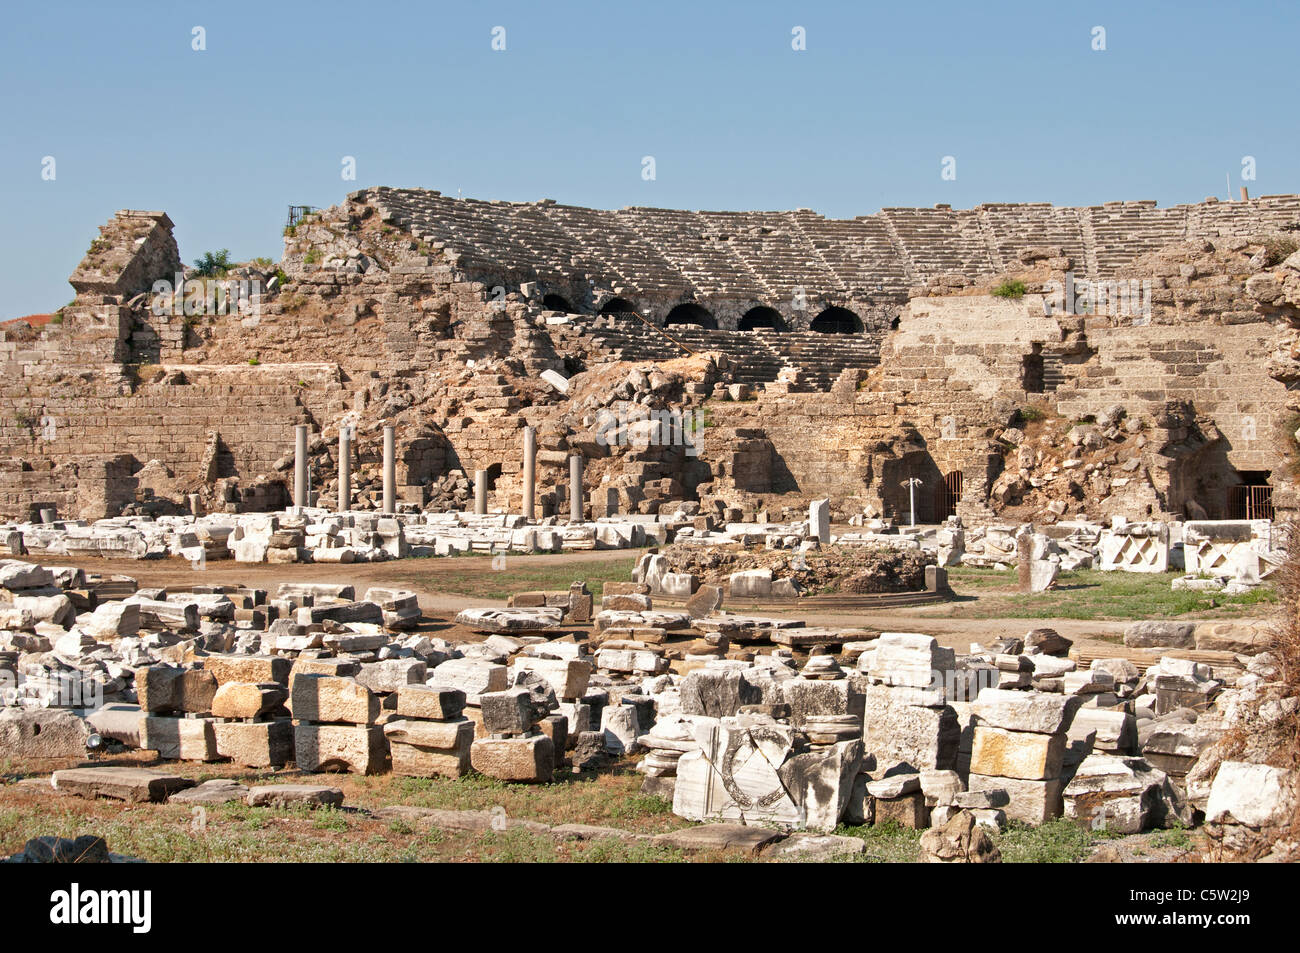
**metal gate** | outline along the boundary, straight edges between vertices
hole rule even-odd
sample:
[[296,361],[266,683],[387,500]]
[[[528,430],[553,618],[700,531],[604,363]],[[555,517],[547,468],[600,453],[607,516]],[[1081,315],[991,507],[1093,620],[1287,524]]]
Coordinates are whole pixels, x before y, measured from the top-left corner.
[[963,480],[963,474],[960,470],[947,473],[935,488],[935,522],[941,522],[955,514],[957,502],[961,499]]
[[1275,513],[1272,501],[1272,487],[1267,485],[1236,485],[1228,489],[1227,519],[1275,519]]

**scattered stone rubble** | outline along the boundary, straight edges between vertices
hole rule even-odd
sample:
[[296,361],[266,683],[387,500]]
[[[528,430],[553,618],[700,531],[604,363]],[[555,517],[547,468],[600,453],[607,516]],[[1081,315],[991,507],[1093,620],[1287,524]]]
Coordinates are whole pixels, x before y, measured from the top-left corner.
[[[0,564],[0,675],[6,678],[0,732],[7,754],[32,759],[83,758],[88,751],[141,748],[169,760],[326,772],[456,778],[472,771],[512,783],[547,783],[560,771],[595,772],[616,758],[636,757],[645,792],[667,798],[682,818],[829,834],[840,823],[934,828],[925,848],[931,859],[985,862],[997,856],[975,830],[1068,817],[1083,825],[1129,833],[1197,820],[1261,827],[1271,822],[1290,789],[1287,776],[1261,766],[1214,771],[1206,758],[1218,752],[1242,699],[1268,683],[1268,658],[1255,634],[1225,631],[1224,624],[1135,623],[1126,638],[1126,656],[1083,659],[1052,629],[1040,629],[958,653],[925,634],[825,628],[722,611],[718,589],[704,587],[687,611],[656,609],[647,582],[609,583],[598,607],[582,583],[558,592],[517,593],[508,609],[466,609],[456,620],[479,639],[449,641],[418,631],[422,618],[413,593],[374,587],[360,596],[346,583],[286,583],[274,592],[200,585],[188,591],[138,589],[119,580],[118,598],[103,597],[79,572],[8,559]],[[52,782],[63,792],[155,802],[192,786],[186,781],[140,768],[61,769]],[[258,792],[215,785],[185,796],[206,799],[298,797],[330,804],[320,790]],[[1202,627],[1209,642],[1247,651],[1197,649]]]

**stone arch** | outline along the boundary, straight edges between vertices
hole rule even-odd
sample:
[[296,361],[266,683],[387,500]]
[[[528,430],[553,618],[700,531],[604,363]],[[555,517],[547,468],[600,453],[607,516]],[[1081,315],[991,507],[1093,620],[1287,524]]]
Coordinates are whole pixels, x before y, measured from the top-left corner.
[[625,313],[637,313],[637,309],[633,303],[622,297],[615,297],[604,303],[599,310],[599,314],[603,315]]
[[776,309],[766,306],[755,306],[747,311],[740,319],[736,329],[743,331],[749,331],[762,328],[780,331],[788,330],[780,313]]
[[691,325],[715,331],[718,327],[716,319],[708,310],[697,304],[688,302],[676,306],[669,312],[664,321],[664,326],[679,325]]
[[850,334],[861,333],[863,329],[863,324],[860,318],[851,310],[838,306],[831,306],[824,310],[815,317],[810,326],[810,330],[821,333]]
[[549,293],[543,296],[543,309],[568,313],[577,313],[577,309],[563,296],[555,293]]

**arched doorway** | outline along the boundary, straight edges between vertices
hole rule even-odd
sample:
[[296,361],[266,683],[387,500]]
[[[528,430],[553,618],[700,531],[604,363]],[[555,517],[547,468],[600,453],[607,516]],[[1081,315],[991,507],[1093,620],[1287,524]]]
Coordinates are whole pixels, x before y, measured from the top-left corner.
[[936,522],[942,522],[954,515],[963,490],[963,473],[959,470],[955,470],[943,475],[942,481],[936,482],[935,489],[934,517]]
[[844,334],[853,334],[862,332],[863,324],[856,314],[848,309],[832,305],[816,316],[810,326],[810,330],[821,333]]
[[1228,488],[1228,497],[1225,517],[1230,520],[1239,520],[1276,519],[1272,498],[1272,486],[1268,483],[1271,471],[1239,471],[1235,474],[1241,482]]
[[681,325],[691,325],[715,331],[718,327],[716,320],[710,312],[697,304],[691,303],[684,303],[675,307],[670,311],[665,319],[664,326]]
[[599,314],[604,315],[626,313],[637,313],[637,310],[633,303],[622,297],[616,297],[611,299],[602,305],[599,310]]
[[542,303],[545,310],[559,311],[567,313],[576,313],[576,309],[572,305],[565,297],[552,293],[544,295]]
[[776,309],[765,306],[757,306],[747,311],[741,318],[737,326],[739,331],[750,331],[758,329],[768,329],[782,331],[787,328],[781,315]]

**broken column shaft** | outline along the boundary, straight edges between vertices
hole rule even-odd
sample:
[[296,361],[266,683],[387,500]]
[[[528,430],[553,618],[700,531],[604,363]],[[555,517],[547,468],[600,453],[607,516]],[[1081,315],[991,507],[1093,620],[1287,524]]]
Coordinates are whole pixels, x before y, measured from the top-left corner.
[[383,432],[383,514],[391,514],[395,513],[395,486],[396,476],[395,453],[395,428],[391,426],[385,426]]
[[340,429],[339,440],[338,485],[338,510],[343,513],[351,508],[351,432],[346,426]]
[[577,453],[569,456],[570,472],[570,522],[583,522],[583,457]]
[[530,521],[534,520],[535,488],[536,449],[536,429],[530,426],[524,429],[523,488],[522,513],[526,520]]
[[295,426],[295,465],[294,488],[294,502],[297,507],[304,507],[308,505],[308,426],[301,424]]

